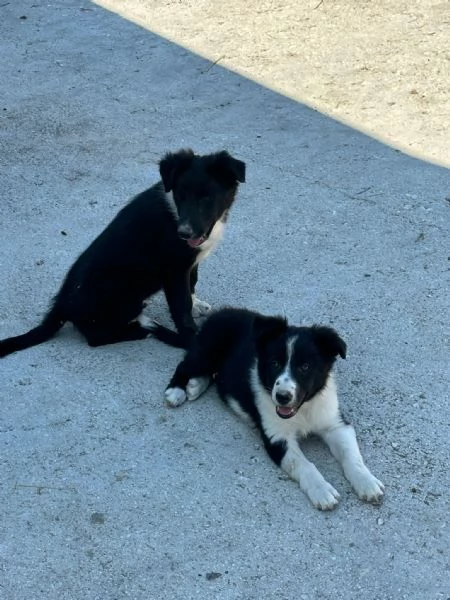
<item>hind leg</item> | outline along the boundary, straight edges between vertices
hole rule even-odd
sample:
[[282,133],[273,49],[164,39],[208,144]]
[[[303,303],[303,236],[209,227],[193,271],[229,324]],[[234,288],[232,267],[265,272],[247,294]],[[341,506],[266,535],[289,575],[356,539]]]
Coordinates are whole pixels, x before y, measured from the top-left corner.
[[138,321],[131,321],[133,322],[121,324],[113,322],[109,324],[101,323],[103,324],[76,325],[80,332],[85,336],[87,341],[90,346],[95,347],[122,342],[144,339],[150,335],[150,330]]
[[151,321],[142,314],[144,306],[142,298],[133,293],[131,288],[126,295],[124,290],[120,289],[108,295],[105,300],[104,292],[93,302],[82,304],[76,307],[76,313],[72,315],[71,321],[74,325],[85,337],[89,345],[93,347],[143,339],[151,334],[150,327]]

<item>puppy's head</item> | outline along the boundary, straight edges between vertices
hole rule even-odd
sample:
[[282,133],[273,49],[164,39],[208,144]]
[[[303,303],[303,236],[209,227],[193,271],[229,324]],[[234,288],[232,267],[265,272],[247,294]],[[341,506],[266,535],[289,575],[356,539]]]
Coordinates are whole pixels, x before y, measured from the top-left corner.
[[258,374],[263,387],[269,392],[279,418],[288,419],[293,417],[304,403],[311,399],[324,388],[334,362],[338,355],[345,359],[346,353],[346,344],[334,330],[328,327],[321,326],[305,327],[288,327],[285,321],[278,319],[278,326],[273,322],[262,323],[255,327],[258,364]]
[[195,155],[192,150],[180,150],[179,152],[167,154],[159,163],[160,172],[165,192],[171,194],[177,213],[179,237],[187,241],[188,245],[194,248],[199,247],[207,240],[216,222],[224,219],[233,202],[239,182],[245,182],[245,163],[232,157],[228,152],[224,151],[215,154],[203,155]]

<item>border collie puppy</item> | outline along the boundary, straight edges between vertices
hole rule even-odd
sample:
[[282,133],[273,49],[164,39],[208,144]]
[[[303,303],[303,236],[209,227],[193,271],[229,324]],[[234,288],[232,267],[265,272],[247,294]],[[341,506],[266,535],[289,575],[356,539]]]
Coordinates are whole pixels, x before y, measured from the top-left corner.
[[317,509],[331,510],[338,504],[339,494],[304,455],[300,447],[300,439],[314,433],[321,437],[342,467],[345,475],[360,498],[369,502],[379,503],[383,495],[384,486],[366,467],[360,452],[353,427],[344,421],[340,414],[335,382],[331,370],[337,356],[346,357],[346,344],[334,330],[324,326],[300,327],[290,326],[282,317],[268,317],[246,310],[225,308],[210,314],[192,341],[183,361],[179,364],[164,395],[169,406],[178,406],[186,400],[194,400],[207,388],[213,378],[220,396],[231,409],[254,424],[260,431],[268,454],[300,487]]
[[234,158],[225,151],[201,156],[189,149],[166,154],[159,164],[161,181],[138,195],[120,211],[108,226],[79,257],[69,271],[50,309],[41,324],[27,333],[0,341],[0,357],[47,341],[69,320],[85,337],[90,347],[145,338],[151,333],[143,318],[139,319],[145,300],[160,290],[164,291],[172,317],[184,346],[197,329],[192,316],[199,316],[209,310],[209,305],[196,299],[194,294],[199,263],[210,253],[220,240],[228,212],[234,201],[239,182],[245,182],[245,163]]

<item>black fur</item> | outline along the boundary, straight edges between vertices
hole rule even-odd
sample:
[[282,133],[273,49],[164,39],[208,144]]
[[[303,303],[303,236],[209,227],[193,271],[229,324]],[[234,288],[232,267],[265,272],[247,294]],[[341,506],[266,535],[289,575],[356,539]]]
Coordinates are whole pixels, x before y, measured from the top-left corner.
[[[40,325],[27,333],[0,341],[0,357],[49,340],[69,320],[86,338],[89,345],[95,346],[145,338],[150,330],[135,321],[143,309],[145,299],[163,289],[181,341],[185,346],[196,330],[192,315],[192,297],[197,279],[198,262],[201,257],[202,243],[206,241],[217,221],[225,221],[228,212],[233,203],[239,182],[245,181],[245,163],[234,158],[225,151],[209,155],[196,155],[189,149],[166,155],[159,164],[162,181],[132,199],[75,262],[69,271],[48,313]],[[179,218],[176,217],[168,202],[167,192],[171,192]]]

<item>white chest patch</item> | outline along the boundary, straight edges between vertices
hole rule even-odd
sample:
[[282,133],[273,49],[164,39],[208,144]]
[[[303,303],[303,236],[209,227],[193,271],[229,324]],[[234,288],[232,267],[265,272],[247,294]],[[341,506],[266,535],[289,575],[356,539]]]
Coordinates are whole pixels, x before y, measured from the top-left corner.
[[[199,252],[196,258],[195,264],[198,264],[206,258],[217,246],[220,242],[223,236],[224,222],[220,220],[215,223],[215,224],[208,239],[199,247]],[[176,220],[179,220],[179,213],[172,192],[165,193],[165,196],[167,205]]]
[[217,246],[220,242],[223,236],[224,226],[223,221],[218,220],[214,226],[209,237],[200,247],[199,252],[196,258],[195,264],[197,264],[204,260]]
[[305,437],[312,433],[317,433],[339,422],[339,411],[336,387],[333,375],[330,375],[325,388],[300,408],[295,416],[289,419],[282,419],[277,415],[271,395],[261,385],[255,364],[250,373],[250,384],[254,394],[255,403],[261,416],[261,421],[265,432],[269,439],[273,441],[291,439],[299,437]]

